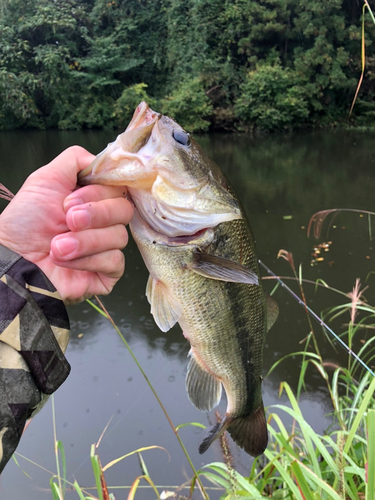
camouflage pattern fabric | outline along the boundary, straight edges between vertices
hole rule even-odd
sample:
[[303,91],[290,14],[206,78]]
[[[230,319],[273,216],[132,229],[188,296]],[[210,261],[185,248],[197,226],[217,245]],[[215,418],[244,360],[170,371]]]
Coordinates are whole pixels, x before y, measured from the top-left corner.
[[41,270],[35,265],[0,244],[0,474],[17,447],[27,419],[35,415],[46,401],[48,395],[53,393],[66,379],[70,371],[70,366],[64,355],[69,338],[69,321],[65,307],[57,291]]

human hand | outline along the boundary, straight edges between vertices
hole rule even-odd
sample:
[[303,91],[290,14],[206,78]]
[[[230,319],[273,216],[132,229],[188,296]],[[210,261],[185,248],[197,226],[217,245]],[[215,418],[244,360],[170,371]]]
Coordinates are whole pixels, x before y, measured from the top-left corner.
[[133,214],[133,209],[126,197],[126,188],[94,185],[87,186],[77,189],[77,174],[91,163],[95,157],[83,148],[74,145],[63,152],[51,162],[31,174],[14,198],[0,215],[0,244],[4,245],[40,267],[57,289],[66,304],[73,304],[84,300],[95,294],[108,294],[124,272],[124,256],[120,249],[124,248],[128,241],[128,234],[124,225],[129,223]]

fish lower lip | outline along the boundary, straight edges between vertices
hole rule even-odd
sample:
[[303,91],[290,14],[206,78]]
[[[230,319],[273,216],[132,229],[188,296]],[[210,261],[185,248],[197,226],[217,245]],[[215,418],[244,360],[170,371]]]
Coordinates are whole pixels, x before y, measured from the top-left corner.
[[204,234],[208,228],[203,228],[192,234],[182,235],[175,236],[169,237],[152,227],[150,227],[149,223],[143,218],[129,192],[128,190],[127,195],[127,199],[129,200],[133,207],[137,212],[138,216],[142,219],[143,223],[149,227],[154,233],[160,235],[161,239],[165,241],[167,237],[168,242],[172,244],[187,244]]
[[204,228],[191,235],[182,235],[171,238],[170,239],[171,242],[180,243],[188,243],[192,240],[194,240],[202,235],[207,229],[208,228]]

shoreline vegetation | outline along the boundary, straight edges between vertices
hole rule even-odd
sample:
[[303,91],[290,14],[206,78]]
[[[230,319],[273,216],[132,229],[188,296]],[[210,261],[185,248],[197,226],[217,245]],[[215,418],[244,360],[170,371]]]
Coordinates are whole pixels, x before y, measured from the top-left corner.
[[[315,331],[307,314],[307,321],[310,331],[300,352],[292,353],[277,361],[270,370],[267,377],[281,362],[296,357],[301,359],[301,368],[296,395],[286,382],[281,382],[279,395],[287,395],[287,404],[275,404],[266,409],[270,440],[264,455],[255,458],[247,477],[236,471],[228,440],[225,433],[219,440],[222,453],[222,462],[209,463],[196,470],[193,465],[179,434],[183,427],[190,425],[203,427],[195,422],[174,426],[163,405],[125,340],[100,301],[96,298],[100,307],[89,301],[94,308],[109,319],[144,376],[161,407],[191,466],[191,479],[179,486],[159,486],[156,478],[151,477],[146,464],[150,450],[158,449],[168,453],[168,447],[150,446],[129,452],[103,466],[100,461],[98,449],[102,435],[97,444],[92,444],[90,455],[96,486],[81,488],[77,480],[71,482],[67,480],[64,446],[57,438],[54,409],[53,414],[55,441],[56,473],[51,473],[50,484],[53,500],[64,500],[68,491],[75,491],[81,500],[115,500],[119,490],[126,494],[127,500],[140,499],[145,488],[153,491],[157,499],[173,498],[179,500],[194,498],[229,500],[239,499],[258,500],[269,498],[276,500],[287,498],[295,500],[375,500],[375,378],[370,371],[363,371],[359,363],[348,354],[347,365],[341,366],[325,362],[320,353],[321,332]],[[340,336],[351,348],[359,344],[358,356],[372,366],[375,352],[375,337],[366,335],[363,330],[374,328],[375,307],[366,302],[362,294],[364,290],[357,281],[353,291],[347,294],[331,289],[335,293],[343,295],[344,303],[325,312],[324,316],[331,319],[335,316],[348,315],[350,319],[347,329]],[[331,401],[331,425],[321,436],[306,421],[298,401],[306,392],[306,375],[309,370],[317,370],[326,385]],[[140,475],[134,479],[133,484],[112,487],[105,482],[105,471],[135,454],[139,455]],[[300,283],[301,296],[304,297],[302,277],[296,274],[291,254],[284,251],[281,256],[289,262],[296,280]],[[320,285],[330,288],[325,282]],[[220,421],[220,414],[215,417]]]
[[[375,114],[375,59],[371,55],[375,29],[368,4],[343,0],[275,0],[271,2],[244,0],[0,0],[0,130],[23,128],[73,130],[99,128],[125,128],[140,100],[145,100],[155,109],[174,118],[190,132],[217,130],[234,131],[272,131],[319,127],[345,126],[372,127]],[[351,106],[356,95],[354,108],[349,120]]]
[[[274,499],[313,500],[375,500],[375,379],[374,375],[375,339],[371,332],[374,327],[375,309],[362,294],[368,290],[357,280],[351,292],[345,293],[331,287],[320,278],[315,286],[323,286],[342,297],[342,303],[323,311],[315,329],[308,313],[304,290],[305,281],[302,276],[302,269],[297,270],[290,252],[281,249],[278,256],[286,260],[292,272],[290,278],[299,284],[300,302],[305,305],[306,323],[309,333],[301,343],[300,352],[293,352],[276,361],[269,371],[267,377],[283,362],[296,358],[300,360],[300,373],[296,391],[286,382],[280,382],[279,396],[286,395],[286,404],[276,403],[266,409],[269,438],[269,444],[263,455],[254,459],[248,474],[243,475],[237,472],[226,432],[219,440],[223,461],[206,464],[199,469],[195,468],[183,443],[183,428],[187,426],[205,427],[195,422],[174,425],[146,373],[140,365],[126,340],[99,299],[95,297],[97,305],[91,301],[87,302],[111,322],[141,372],[163,411],[172,431],[179,442],[191,467],[190,478],[182,485],[159,485],[157,479],[150,474],[146,464],[151,450],[160,450],[168,454],[168,446],[149,446],[130,451],[105,465],[101,464],[98,448],[106,428],[96,444],[91,445],[90,456],[95,486],[81,487],[77,480],[68,481],[64,445],[57,437],[55,412],[52,406],[56,463],[56,473],[49,471],[52,500],[65,500],[67,492],[75,492],[80,500],[115,500],[120,491],[130,500],[141,497],[146,488],[160,500],[170,498],[180,500],[195,498],[229,500],[239,499],[250,500]],[[301,409],[300,400],[308,392],[307,379],[312,369],[321,377],[330,399],[330,426],[319,435],[306,420]],[[322,356],[320,346],[324,340],[337,345],[323,321],[329,322],[339,317],[345,322],[339,336],[347,348],[347,361],[340,366],[332,358],[328,363]],[[138,455],[140,472],[130,485],[112,486],[106,483],[105,472],[133,455]],[[311,218],[309,228],[314,230],[315,236],[319,236],[325,219],[332,214],[332,210],[317,213]],[[220,421],[221,417],[216,411],[216,420]],[[40,466],[16,453],[19,457]],[[272,293],[279,287],[279,281]],[[360,364],[359,359],[368,365]]]

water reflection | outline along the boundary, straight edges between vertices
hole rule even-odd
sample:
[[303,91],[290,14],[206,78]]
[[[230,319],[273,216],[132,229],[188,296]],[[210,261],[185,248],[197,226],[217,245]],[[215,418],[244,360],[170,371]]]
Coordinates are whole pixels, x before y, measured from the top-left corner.
[[300,211],[311,214],[320,209],[348,206],[365,209],[374,204],[372,194],[375,184],[373,173],[375,158],[373,147],[375,136],[374,132],[358,133],[342,131],[330,132],[322,131],[308,134],[297,134],[281,136],[268,136],[256,139],[243,136],[212,135],[199,139],[202,145],[226,172],[238,191],[250,214],[268,211],[272,213],[284,213]]
[[[314,282],[320,277],[339,290],[349,291],[358,276],[363,281],[373,269],[373,243],[369,238],[367,220],[356,214],[341,214],[328,234],[332,242],[328,258],[311,268],[311,253],[315,241],[306,237],[306,229],[310,216],[317,210],[335,207],[361,208],[374,211],[374,133],[326,132],[256,138],[221,134],[200,137],[199,141],[214,160],[224,169],[241,198],[256,237],[259,257],[278,275],[292,275],[287,262],[275,259],[280,248],[293,251],[296,267],[301,263],[303,277]],[[89,445],[97,440],[112,415],[112,421],[101,446],[101,458],[104,463],[141,446],[156,444],[167,447],[173,458],[169,464],[158,456],[147,461],[152,477],[158,482],[178,484],[185,481],[185,461],[158,407],[120,339],[108,321],[86,304],[68,308],[72,324],[72,335],[67,355],[72,365],[71,376],[56,395],[59,435],[67,450],[68,477],[77,476],[80,481],[93,484],[89,463]],[[164,335],[153,322],[145,293],[148,274],[134,243],[130,241],[126,251],[126,273],[111,295],[103,300],[114,320],[135,352],[176,424],[192,421],[207,423],[206,415],[196,410],[188,400],[184,385],[189,347],[178,326]],[[30,172],[49,161],[69,145],[79,144],[97,154],[114,136],[113,132],[27,132],[0,133],[0,180],[15,192]],[[280,307],[279,319],[267,335],[264,364],[265,374],[274,362],[289,353],[301,350],[301,342],[310,331],[303,309],[279,288],[274,295]],[[46,410],[36,418],[21,441],[20,452],[47,468],[54,462],[50,411]],[[302,404],[311,425],[320,433],[328,424],[329,403],[323,382],[316,372],[310,370],[307,377],[309,395]],[[41,493],[32,489],[41,485],[48,486],[48,479],[33,468],[27,470],[34,479],[32,483],[11,463],[2,478],[1,493],[5,498],[14,498],[14,484],[20,484],[17,496],[39,500]],[[277,368],[264,383],[265,405],[278,403],[279,382],[284,379],[296,388],[301,358],[295,357]],[[340,302],[340,297],[325,289],[306,284],[305,291],[309,305],[317,312]],[[214,445],[203,458],[198,455],[199,429],[185,428],[183,438],[196,465],[222,459]],[[136,460],[119,469],[110,470],[107,479],[110,484],[130,484],[140,472]],[[336,362],[346,358],[343,352],[332,349],[318,325],[314,326],[324,358]],[[243,464],[243,473],[249,468],[250,458],[235,450],[236,464]],[[337,332],[342,332],[347,318],[340,318],[331,325]],[[263,280],[267,293],[275,287],[272,280]],[[226,404],[224,398],[219,409],[224,413]],[[50,436],[41,442],[40,435],[46,435],[46,428]],[[298,293],[298,286],[293,282],[287,282]],[[7,204],[0,199],[0,209]]]

